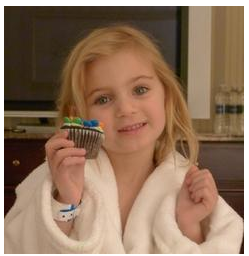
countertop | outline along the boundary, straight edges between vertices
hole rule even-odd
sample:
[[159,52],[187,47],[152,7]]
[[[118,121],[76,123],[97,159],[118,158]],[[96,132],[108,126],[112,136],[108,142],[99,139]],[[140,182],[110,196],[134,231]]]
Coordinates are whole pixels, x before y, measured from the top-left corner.
[[[5,131],[4,134],[4,138],[7,139],[48,139],[54,134],[50,133],[31,133],[21,132],[23,133],[10,131]],[[198,137],[199,141],[203,141],[218,142],[218,141],[223,142],[244,142],[244,137],[232,136],[224,136],[213,134],[199,134]]]

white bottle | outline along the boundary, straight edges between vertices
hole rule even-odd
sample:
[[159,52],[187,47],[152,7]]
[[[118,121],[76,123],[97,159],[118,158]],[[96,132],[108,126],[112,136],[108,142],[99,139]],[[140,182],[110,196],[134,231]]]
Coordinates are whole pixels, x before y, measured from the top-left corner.
[[244,134],[244,89],[242,86],[239,90],[238,97],[238,103],[237,107],[238,116],[237,135],[239,136],[243,136]]
[[218,91],[215,97],[215,109],[214,128],[214,132],[215,134],[226,135],[228,134],[229,120],[228,112],[229,94],[229,88],[224,84],[220,84],[219,87]]
[[232,136],[237,136],[238,134],[238,92],[236,87],[232,87],[232,90],[230,91],[229,100],[229,135]]

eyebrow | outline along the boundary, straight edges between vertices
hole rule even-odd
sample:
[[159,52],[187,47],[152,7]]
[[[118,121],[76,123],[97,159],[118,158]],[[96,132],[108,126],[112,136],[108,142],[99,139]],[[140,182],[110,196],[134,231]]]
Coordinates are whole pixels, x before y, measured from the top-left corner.
[[153,79],[153,76],[140,75],[140,76],[135,77],[131,78],[128,82],[129,84],[132,83],[136,82],[137,80],[144,79]]
[[[127,84],[131,84],[141,79],[147,79],[151,80],[155,77],[152,76],[141,75],[134,77],[128,80]],[[106,87],[100,87],[102,88],[97,88],[91,91],[90,92],[87,96],[88,97],[89,97],[95,93],[101,91],[107,90],[110,88]]]

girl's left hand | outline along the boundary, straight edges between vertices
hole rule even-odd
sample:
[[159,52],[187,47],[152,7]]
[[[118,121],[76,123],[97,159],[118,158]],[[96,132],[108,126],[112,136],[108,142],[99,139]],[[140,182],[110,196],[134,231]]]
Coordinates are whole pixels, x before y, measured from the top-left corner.
[[199,225],[201,221],[205,219],[213,210],[217,202],[218,198],[218,193],[216,185],[212,175],[208,169],[199,170],[197,166],[192,166],[186,175],[180,191],[178,195],[176,206],[176,218],[178,223],[186,228],[192,226]]

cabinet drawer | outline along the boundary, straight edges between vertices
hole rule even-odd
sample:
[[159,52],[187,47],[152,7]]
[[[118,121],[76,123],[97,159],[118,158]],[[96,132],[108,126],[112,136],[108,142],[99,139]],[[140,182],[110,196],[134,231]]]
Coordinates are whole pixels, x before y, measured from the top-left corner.
[[200,152],[198,161],[201,167],[210,169],[216,181],[223,180],[237,181],[238,180],[244,180],[244,142],[200,142]]
[[5,161],[4,166],[4,179],[5,185],[13,185],[15,186],[21,182],[30,172],[44,161],[45,157],[45,151],[44,146],[47,140],[41,139],[34,139],[30,140],[18,139],[5,139],[4,156]]

